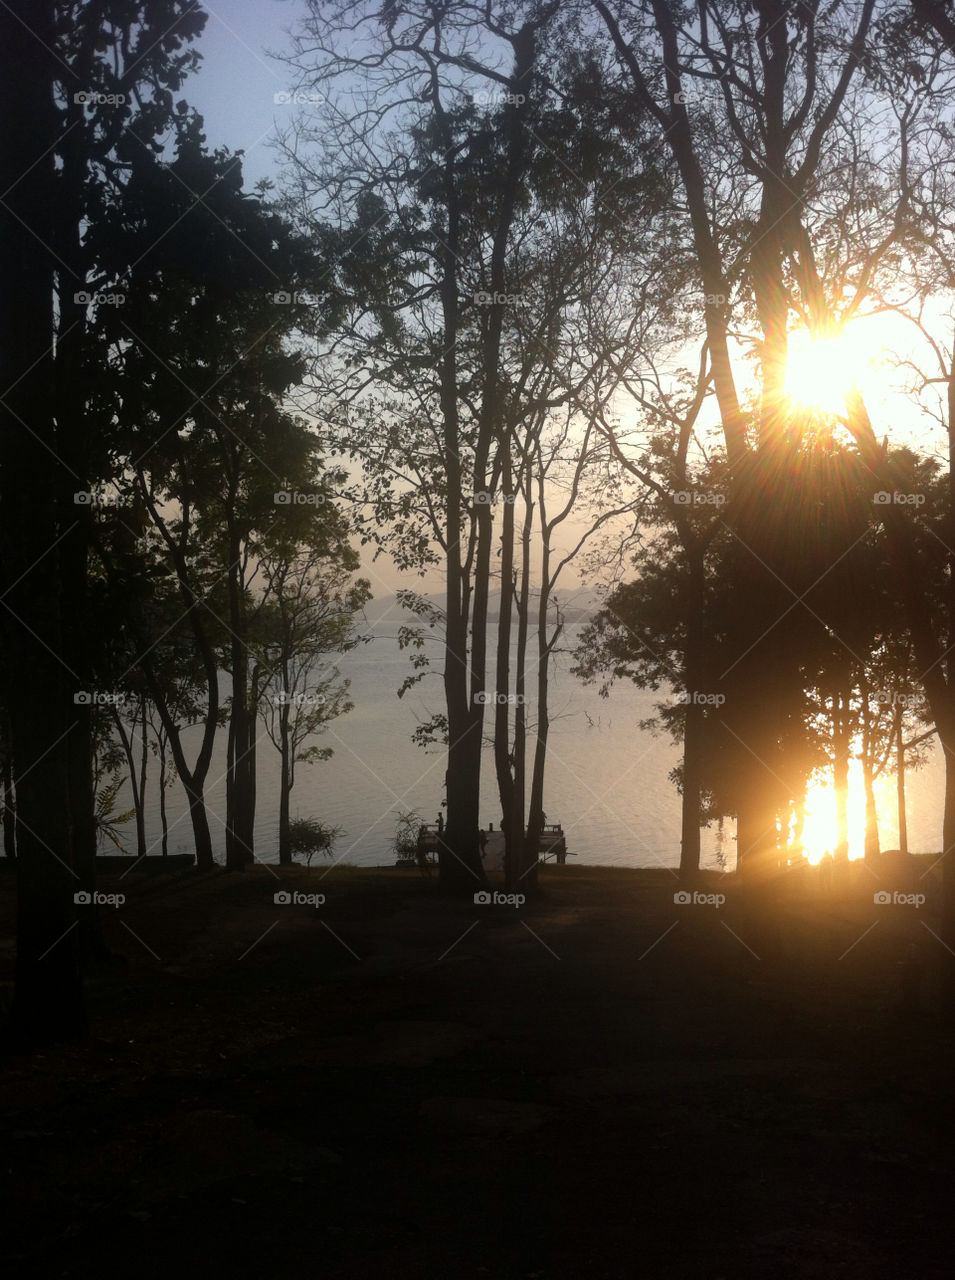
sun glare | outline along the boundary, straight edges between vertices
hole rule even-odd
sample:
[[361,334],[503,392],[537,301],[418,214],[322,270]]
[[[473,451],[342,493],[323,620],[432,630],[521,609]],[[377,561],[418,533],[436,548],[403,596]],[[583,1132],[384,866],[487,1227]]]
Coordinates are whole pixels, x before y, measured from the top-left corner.
[[[836,793],[830,780],[823,778],[812,782],[807,793],[805,818],[802,843],[810,864],[817,864],[825,855],[834,853],[837,837]],[[849,860],[863,857],[865,848],[865,796],[861,763],[853,757],[849,764],[848,811]],[[883,841],[895,839],[894,785],[890,788],[885,779],[880,777],[876,783],[876,798]]]
[[841,414],[844,410],[846,394],[856,385],[863,387],[870,381],[878,353],[860,337],[861,325],[850,326],[836,337],[815,337],[806,330],[797,330],[790,333],[785,386],[787,395],[800,406],[827,414]]

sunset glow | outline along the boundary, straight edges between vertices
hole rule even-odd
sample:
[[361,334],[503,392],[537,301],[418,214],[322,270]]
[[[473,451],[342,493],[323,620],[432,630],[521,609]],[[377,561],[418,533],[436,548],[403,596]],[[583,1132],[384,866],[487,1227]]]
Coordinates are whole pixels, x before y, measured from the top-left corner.
[[[836,794],[829,773],[813,779],[807,792],[803,844],[810,863],[818,864],[825,854],[834,852],[837,836]],[[852,757],[849,764],[848,813],[849,860],[863,858],[865,849],[865,795],[862,767],[858,758]],[[882,773],[875,780],[875,796],[882,849],[893,848],[898,843],[898,814],[895,776]],[[790,837],[794,839],[795,833],[791,828]]]

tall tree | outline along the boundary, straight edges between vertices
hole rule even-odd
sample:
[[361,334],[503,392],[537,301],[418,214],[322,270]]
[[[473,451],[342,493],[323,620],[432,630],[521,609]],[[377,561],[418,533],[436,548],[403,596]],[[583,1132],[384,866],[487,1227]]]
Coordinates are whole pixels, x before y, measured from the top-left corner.
[[54,98],[58,72],[55,4],[15,0],[0,11],[0,37],[6,60],[0,93],[5,124],[0,141],[2,275],[0,279],[0,350],[3,423],[0,432],[0,549],[3,559],[6,692],[18,801],[17,918],[17,970],[12,1018],[14,1035],[33,1044],[81,1034],[85,1025],[74,892],[79,883],[72,833],[68,736],[72,722],[74,675],[65,649],[56,546],[61,535],[57,497],[62,492],[65,463],[57,447],[54,358],[55,160],[60,128]]

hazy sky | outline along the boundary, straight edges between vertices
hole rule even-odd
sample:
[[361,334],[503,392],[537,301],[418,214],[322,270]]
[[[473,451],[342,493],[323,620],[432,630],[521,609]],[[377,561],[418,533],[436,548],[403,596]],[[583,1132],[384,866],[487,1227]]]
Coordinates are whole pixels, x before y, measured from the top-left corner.
[[245,175],[249,187],[260,178],[275,175],[277,155],[268,145],[275,122],[283,123],[294,108],[275,103],[274,96],[290,87],[291,74],[280,62],[270,57],[266,50],[278,52],[289,47],[288,31],[307,10],[304,0],[200,0],[209,18],[198,46],[203,58],[199,71],[187,81],[182,95],[203,114],[209,146],[223,145],[246,152]]

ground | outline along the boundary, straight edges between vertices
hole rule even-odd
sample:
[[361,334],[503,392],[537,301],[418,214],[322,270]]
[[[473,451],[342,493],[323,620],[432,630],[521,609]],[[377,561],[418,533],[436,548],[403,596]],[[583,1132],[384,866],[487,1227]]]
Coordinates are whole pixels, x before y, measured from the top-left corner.
[[[728,901],[676,904],[669,873],[560,866],[545,871],[540,899],[522,906],[451,901],[413,870],[255,870],[104,880],[102,891],[127,895],[123,905],[101,908],[117,962],[89,982],[91,1037],[87,1044],[6,1059],[3,1122],[6,1275],[19,1277],[190,1276],[514,1280],[795,1277],[933,1280],[950,1274],[953,1037],[933,986],[931,915],[813,892],[785,899],[768,922],[716,878],[701,888]],[[325,895],[322,905],[274,902],[275,891]],[[0,889],[5,927],[12,913],[9,876]]]

